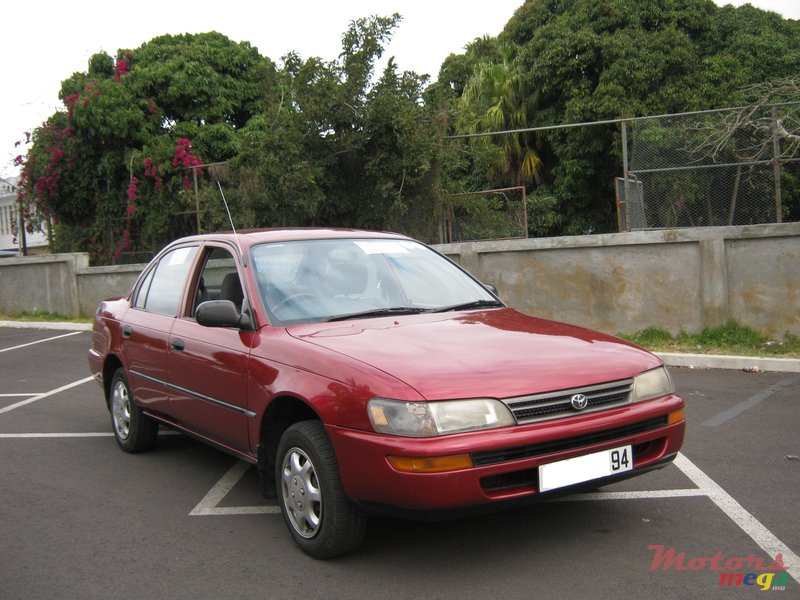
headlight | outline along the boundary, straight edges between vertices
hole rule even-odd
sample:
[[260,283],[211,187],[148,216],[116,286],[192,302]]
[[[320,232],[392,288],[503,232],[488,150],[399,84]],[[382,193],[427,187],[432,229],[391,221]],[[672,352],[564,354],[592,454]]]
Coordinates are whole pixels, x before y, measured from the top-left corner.
[[407,402],[378,398],[373,398],[368,405],[369,417],[376,432],[386,434],[410,437],[428,437],[470,431],[496,428],[515,424],[515,420],[507,407],[499,401],[490,399],[477,399],[435,402]]
[[660,367],[637,375],[634,379],[633,402],[642,401],[674,393],[674,385],[665,367]]

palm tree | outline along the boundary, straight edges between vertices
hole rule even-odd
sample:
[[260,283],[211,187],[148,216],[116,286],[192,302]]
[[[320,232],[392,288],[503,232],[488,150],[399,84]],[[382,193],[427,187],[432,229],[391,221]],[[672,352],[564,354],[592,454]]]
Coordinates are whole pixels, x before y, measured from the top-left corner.
[[[459,121],[462,129],[469,133],[486,133],[519,129],[531,126],[529,116],[533,111],[535,96],[524,84],[515,61],[517,47],[511,44],[499,42],[492,38],[479,38],[467,47],[467,53],[474,52],[480,57],[460,99],[461,117]],[[530,133],[518,132],[473,138],[473,143],[497,145],[503,158],[499,175],[503,182],[509,182],[513,185],[526,185],[532,183],[541,183],[543,168],[541,157],[535,146],[535,139]],[[495,49],[490,51],[493,44]]]

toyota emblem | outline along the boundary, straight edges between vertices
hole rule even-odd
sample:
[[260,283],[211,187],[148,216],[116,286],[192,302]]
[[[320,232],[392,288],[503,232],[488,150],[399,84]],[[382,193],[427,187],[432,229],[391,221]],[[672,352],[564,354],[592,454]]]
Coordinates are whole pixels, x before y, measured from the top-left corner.
[[576,394],[571,397],[570,402],[571,405],[574,409],[579,411],[584,409],[587,407],[588,403],[587,397],[583,394]]

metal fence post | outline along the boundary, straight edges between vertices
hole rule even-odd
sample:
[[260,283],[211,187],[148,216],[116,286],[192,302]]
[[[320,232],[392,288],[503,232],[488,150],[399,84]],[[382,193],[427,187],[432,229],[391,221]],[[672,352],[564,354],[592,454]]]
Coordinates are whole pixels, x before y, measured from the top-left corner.
[[628,188],[629,184],[628,144],[627,141],[627,121],[623,120],[621,123],[622,153],[623,163],[623,183],[624,195],[623,199],[625,216],[623,225],[620,212],[618,210],[618,228],[620,232],[631,230],[630,221],[630,211],[629,206],[630,192]]
[[523,185],[522,190],[522,218],[523,224],[524,238],[529,238],[528,226],[527,209],[527,204],[526,189]]
[[773,104],[771,113],[772,119],[771,125],[773,136],[773,160],[772,158],[775,190],[776,223],[782,223],[782,208],[781,185],[781,164],[780,155],[781,157],[780,141],[778,129],[778,107]]
[[18,204],[18,224],[17,228],[18,232],[18,239],[20,256],[27,256],[27,250],[26,227],[24,210],[22,204]]
[[195,208],[196,224],[197,234],[201,234],[200,208],[199,193],[197,173],[198,166],[192,166],[193,184],[195,200]]

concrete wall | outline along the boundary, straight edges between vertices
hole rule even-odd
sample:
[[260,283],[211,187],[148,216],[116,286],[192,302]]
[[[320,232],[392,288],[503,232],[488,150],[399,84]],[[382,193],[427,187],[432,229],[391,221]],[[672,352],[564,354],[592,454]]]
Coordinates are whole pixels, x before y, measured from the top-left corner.
[[800,336],[800,223],[774,225],[647,231],[618,234],[539,239],[456,243],[436,247],[485,282],[496,285],[500,295],[507,303],[527,313],[583,325],[613,333],[631,333],[650,326],[658,326],[675,334],[684,331],[695,333],[706,327],[720,325],[732,319],[778,338],[789,332]]
[[[800,336],[800,223],[769,225],[651,231],[572,237],[459,243],[436,246],[483,281],[495,285],[504,301],[526,313],[569,322],[613,333],[630,333],[655,325],[673,333],[701,331],[704,327],[721,325],[732,319],[779,338],[787,332]],[[35,310],[90,316],[101,299],[126,293],[144,266],[89,267],[86,254],[73,254],[0,260],[0,312],[8,314]]]
[[145,265],[132,265],[108,267],[88,267],[89,257],[84,253],[75,253],[0,259],[0,313],[14,315],[24,311],[43,311],[73,316],[91,316],[101,300],[110,296],[125,294]]
[[79,298],[76,278],[78,269],[88,267],[88,254],[56,254],[35,257],[15,258],[7,258],[0,260],[0,312],[11,315],[24,311],[43,311],[74,315],[79,314]]
[[110,296],[119,296],[127,293],[146,264],[128,265],[82,268],[77,270],[77,282],[79,301],[79,311],[81,315],[93,315],[99,303]]

